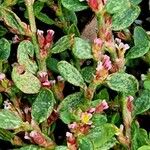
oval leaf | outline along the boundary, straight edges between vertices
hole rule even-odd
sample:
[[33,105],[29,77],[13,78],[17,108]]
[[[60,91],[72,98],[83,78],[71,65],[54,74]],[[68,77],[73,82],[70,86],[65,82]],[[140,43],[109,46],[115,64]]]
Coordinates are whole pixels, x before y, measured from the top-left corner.
[[14,129],[19,128],[22,124],[23,123],[21,119],[20,117],[19,119],[19,117],[15,115],[16,114],[8,110],[7,110],[4,109],[0,111],[0,128],[5,129]]
[[134,109],[134,113],[137,114],[135,115],[140,114],[148,110],[149,108],[150,110],[150,91],[149,90],[145,90],[141,93],[140,97],[138,97],[134,102],[134,107],[135,105]]
[[92,48],[90,44],[90,43],[83,39],[76,37],[74,40],[73,48],[73,52],[76,57],[80,59],[88,59],[92,58]]
[[29,71],[34,74],[35,73],[37,72],[38,68],[36,63],[33,59],[34,55],[34,48],[33,44],[29,41],[25,40],[26,41],[21,42],[18,47],[17,54],[17,56],[19,64],[25,66],[25,69]]
[[52,53],[56,54],[64,51],[70,48],[71,46],[71,39],[70,35],[65,35],[67,36],[64,36],[61,38],[56,42],[51,50],[51,54]]
[[26,32],[25,26],[24,24],[16,14],[9,9],[2,7],[0,7],[0,16],[5,23],[11,30],[11,32],[19,34],[26,35],[28,36],[29,34],[30,33]]
[[106,8],[107,12],[112,14],[117,13],[121,11],[129,8],[130,6],[130,1],[128,0],[118,0],[120,1],[116,0],[107,0]]
[[37,77],[36,77],[31,73],[29,71],[25,71],[25,73],[21,74],[19,72],[22,68],[22,66],[15,66],[13,69],[12,74],[12,78],[15,84],[22,92],[30,94],[34,94],[39,92],[41,85],[41,84]]
[[149,145],[145,145],[143,146],[138,149],[139,150],[150,150],[150,146]]
[[0,41],[0,60],[7,60],[10,54],[11,46],[11,45],[8,40],[4,39],[6,38],[1,38]]
[[87,4],[83,2],[81,2],[78,0],[61,0],[63,6],[69,10],[74,11],[80,11],[88,8]]
[[67,62],[65,61],[60,61],[58,64],[58,69],[63,78],[69,82],[70,83],[76,86],[79,86],[83,88],[85,87],[85,84],[83,79],[79,71],[73,66]]
[[60,103],[59,108],[60,117],[63,122],[67,124],[71,123],[71,122],[75,121],[75,118],[73,114],[73,111],[77,110],[77,108],[78,108],[85,103],[84,99],[82,98],[83,94],[79,92],[77,93],[75,93],[68,96]]
[[143,56],[149,51],[150,47],[148,44],[148,46],[144,45],[146,46],[142,45],[139,45],[132,47],[127,54],[126,58],[127,56],[127,59],[133,59],[138,58]]
[[138,89],[138,83],[137,79],[133,76],[126,73],[113,73],[115,74],[111,74],[110,77],[109,75],[106,82],[109,87],[113,90],[120,92],[122,92],[128,95],[134,95],[135,93]]
[[52,91],[51,91],[47,89],[42,89],[38,95],[32,106],[32,111],[31,113],[34,119],[39,123],[40,123],[46,120],[50,115],[52,113],[55,101]]
[[140,13],[140,8],[137,6],[131,6],[129,9],[119,12],[113,15],[113,19],[112,17],[113,21],[112,23],[113,25],[113,30],[118,31],[116,30],[121,30],[130,26],[139,15]]
[[94,146],[94,148],[97,148],[102,146],[107,142],[117,133],[117,129],[114,125],[110,124],[106,123],[108,124],[105,124],[101,126],[91,129],[91,130],[87,136],[87,138],[88,138],[93,142]]
[[133,34],[134,40],[135,45],[147,45],[145,46],[149,45],[149,38],[146,32],[142,27],[138,26],[136,28],[135,26],[134,32],[134,36]]

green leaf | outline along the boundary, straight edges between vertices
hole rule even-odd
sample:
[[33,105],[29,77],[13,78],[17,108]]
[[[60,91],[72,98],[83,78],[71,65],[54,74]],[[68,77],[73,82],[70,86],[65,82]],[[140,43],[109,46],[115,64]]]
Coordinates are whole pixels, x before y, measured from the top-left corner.
[[94,146],[91,140],[85,137],[80,137],[78,140],[80,150],[94,150]]
[[41,21],[46,24],[51,25],[55,24],[55,21],[52,19],[47,15],[41,12],[40,12],[36,14],[35,13],[36,18],[40,20]]
[[14,138],[14,134],[7,130],[0,128],[0,139],[2,140],[9,141],[12,142],[10,141]]
[[9,7],[12,6],[16,4],[18,0],[6,0],[1,4],[5,7]]
[[93,142],[94,146],[95,149],[102,146],[107,142],[117,133],[117,129],[114,125],[110,124],[106,124],[102,125],[102,126],[91,129],[91,130],[87,136],[87,138],[88,138]]
[[134,110],[135,115],[141,114],[142,113],[148,110],[149,108],[150,110],[150,91],[148,90],[144,90],[138,98],[134,101],[134,107],[135,105]]
[[22,124],[23,123],[21,119],[20,117],[19,119],[19,117],[15,115],[16,114],[8,110],[4,110],[4,109],[0,111],[0,128],[5,129],[14,129],[19,128]]
[[144,89],[149,90],[150,90],[150,80],[145,80],[143,85],[144,87]]
[[130,0],[133,5],[137,5],[143,1],[141,0]]
[[94,114],[91,120],[92,121],[94,126],[97,127],[98,127],[106,123],[107,121],[107,120],[106,116],[99,114]]
[[28,35],[27,32],[24,31],[27,29],[24,29],[24,24],[16,14],[9,9],[2,7],[0,7],[0,19],[2,19],[5,23],[11,30],[11,32],[24,35]]
[[60,73],[59,72],[57,68],[57,65],[59,61],[58,60],[54,58],[48,57],[46,61],[47,66],[48,70],[49,68],[51,72],[52,71],[56,73]]
[[6,39],[5,38],[1,38],[0,41],[0,60],[7,60],[10,54],[11,46],[10,42]]
[[39,14],[37,13],[41,12],[42,8],[43,10],[44,4],[44,3],[39,1],[35,1],[33,6],[34,12],[35,14]]
[[83,94],[79,92],[72,94],[68,96],[60,103],[59,108],[60,117],[63,122],[67,124],[71,123],[71,122],[75,121],[75,118],[73,114],[73,111],[75,111],[83,105],[85,104],[85,101],[82,96],[83,96]]
[[2,37],[7,33],[7,29],[1,25],[0,26],[0,37]]
[[106,5],[106,9],[108,13],[112,14],[120,12],[120,11],[128,9],[130,6],[131,5],[129,0],[118,0],[120,1],[116,0],[108,0]]
[[55,150],[68,150],[67,146],[57,146],[56,145]]
[[87,4],[85,2],[81,2],[78,0],[61,0],[63,6],[69,10],[74,11],[80,11],[88,8]]
[[52,91],[51,91],[47,89],[41,89],[41,90],[37,97],[32,106],[32,111],[31,113],[34,119],[39,123],[40,123],[46,120],[50,115],[52,113],[55,101]]
[[106,82],[109,87],[113,90],[124,93],[127,95],[134,95],[135,93],[136,92],[137,92],[139,86],[138,83],[137,79],[132,75],[125,73],[114,73],[110,75],[109,75]]
[[85,82],[90,83],[92,81],[94,72],[94,68],[89,66],[90,67],[86,67],[81,70],[81,73],[83,77],[84,81],[87,81]]
[[137,123],[133,122],[131,128],[132,145],[130,146],[132,146],[132,150],[136,150],[140,147],[144,145],[145,145],[149,144],[149,140],[148,136],[147,131],[141,128],[139,128],[139,125]]
[[150,45],[146,46],[147,45],[139,45],[132,47],[128,52],[126,57],[128,58],[126,59],[133,59],[138,58],[143,56],[149,51],[150,47]]
[[[36,77],[31,73],[28,71],[23,70],[22,67],[23,66],[17,66],[13,67],[12,75],[12,79],[17,87],[23,92],[25,93],[32,94],[38,93],[41,87],[41,84],[37,77]],[[20,73],[20,71],[21,69],[23,73]]]
[[139,150],[150,150],[150,145],[145,145],[143,146],[138,149]]
[[140,8],[137,6],[131,6],[129,9],[119,12],[113,15],[113,19],[112,17],[113,23],[112,21],[113,30],[115,30],[115,31],[124,29],[130,26],[139,15],[140,13]]
[[76,57],[80,59],[89,59],[93,57],[92,54],[92,49],[91,44],[87,41],[83,39],[76,37],[74,40],[73,48],[73,52]]
[[77,17],[74,11],[70,10],[67,9],[63,7],[63,9],[62,7],[63,12],[66,22],[71,22],[69,23],[77,24]]
[[17,52],[17,57],[19,64],[25,66],[25,70],[27,70],[34,74],[37,72],[38,68],[37,64],[36,63],[33,59],[34,55],[34,47],[32,43],[30,41],[26,40],[24,41],[23,41],[19,44]]
[[61,37],[54,45],[52,49],[51,48],[51,53],[55,54],[60,53],[70,48],[71,48],[71,39],[70,35],[66,35],[66,36]]
[[143,45],[144,47],[144,45],[148,46],[149,44],[149,38],[146,32],[142,27],[138,26],[136,28],[135,26],[134,32],[134,36],[133,34],[134,40],[135,45]]
[[108,100],[109,100],[109,94],[106,88],[102,89],[98,94],[95,94],[97,95],[93,98],[98,99],[105,100],[103,99]]
[[15,149],[18,150],[44,150],[44,148],[40,148],[39,146],[31,145],[27,145],[29,146],[25,146],[19,149]]
[[68,34],[73,34],[78,37],[80,37],[80,33],[78,28],[77,25],[73,24],[69,27],[68,32]]
[[94,150],[109,150],[116,145],[117,141],[116,138],[112,137],[114,138],[112,138],[105,143],[105,144],[100,147],[99,147]]
[[67,62],[65,61],[60,61],[58,64],[58,69],[63,78],[69,82],[70,83],[76,86],[81,86],[79,87],[84,88],[86,86],[82,77],[82,76],[78,70],[73,66]]

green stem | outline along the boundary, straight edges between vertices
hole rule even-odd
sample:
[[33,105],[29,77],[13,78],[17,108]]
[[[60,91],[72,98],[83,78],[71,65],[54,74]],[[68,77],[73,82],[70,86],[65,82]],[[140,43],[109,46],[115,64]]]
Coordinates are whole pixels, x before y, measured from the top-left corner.
[[90,84],[86,90],[85,93],[85,98],[88,100],[92,100],[94,96],[94,94],[98,85],[92,82],[91,84],[90,82]]
[[127,139],[128,143],[126,143],[129,150],[130,150],[131,146],[131,125],[132,121],[131,112],[130,113],[127,107],[127,101],[128,101],[126,97],[122,94],[120,94],[120,96],[122,107],[122,112],[123,120],[125,128],[125,135]]
[[30,26],[32,34],[32,41],[35,48],[35,52],[37,60],[39,66],[39,70],[43,70],[42,64],[40,58],[40,50],[37,39],[37,35],[36,34],[37,30],[36,26],[34,13],[33,8],[33,2],[34,4],[33,0],[25,0],[25,3],[27,8],[29,19]]

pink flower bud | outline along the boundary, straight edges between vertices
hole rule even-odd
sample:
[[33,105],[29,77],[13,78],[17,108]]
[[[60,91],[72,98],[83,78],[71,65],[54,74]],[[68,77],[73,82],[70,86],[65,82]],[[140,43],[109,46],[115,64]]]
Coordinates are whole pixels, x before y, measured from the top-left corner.
[[6,76],[4,75],[6,74],[0,73],[0,80],[1,82],[4,78],[5,79]]
[[61,76],[57,76],[57,80],[60,81],[64,81],[64,78]]
[[102,104],[103,108],[103,110],[105,110],[109,108],[108,103],[107,104],[106,100],[103,100],[101,104]]
[[116,43],[115,46],[118,50],[124,50],[125,51],[129,49],[131,47],[127,44],[123,44],[125,43],[121,42],[121,39],[117,38],[115,40]]
[[103,41],[99,38],[95,38],[94,40],[94,44],[100,47],[102,47]]
[[48,82],[48,73],[43,71],[41,72],[39,72],[39,79],[41,82],[42,83],[46,82],[47,80]]
[[12,43],[15,43],[13,44],[20,42],[20,40],[18,36],[19,35],[15,35],[12,39]]
[[88,111],[88,113],[95,113],[96,108],[90,108]]
[[110,70],[112,68],[112,64],[110,60],[110,57],[106,55],[103,56],[103,60],[102,63],[103,61],[103,66],[106,70]]
[[99,5],[98,0],[87,0],[88,4],[91,8],[93,11],[97,11],[99,7]]
[[132,112],[133,108],[133,104],[132,103],[134,99],[134,97],[130,96],[128,96],[127,99],[127,108],[129,112]]
[[75,122],[73,123],[68,125],[69,129],[75,129],[77,127],[77,123]]
[[43,48],[45,43],[45,39],[43,34],[45,33],[41,30],[37,30],[38,41],[39,43],[40,48]]
[[107,104],[106,100],[104,100],[96,107],[96,111],[94,112],[99,113],[100,113],[109,108],[108,103]]
[[52,30],[47,30],[46,41],[46,43],[51,43],[53,39],[54,31]]
[[44,143],[42,142],[45,142],[45,140],[43,136],[38,132],[37,131],[33,131],[29,134],[30,136],[34,141],[35,143],[40,145]]

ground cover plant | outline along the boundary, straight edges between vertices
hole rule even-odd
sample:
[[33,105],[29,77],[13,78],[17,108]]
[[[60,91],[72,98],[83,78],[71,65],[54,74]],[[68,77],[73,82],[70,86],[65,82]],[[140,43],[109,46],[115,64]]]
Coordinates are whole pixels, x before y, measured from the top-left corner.
[[[142,0],[0,0],[0,149],[41,150],[144,150],[150,150],[149,124],[150,94],[150,43],[149,32],[144,29],[142,23],[138,18],[142,14],[141,7]],[[89,25],[85,26],[86,23],[94,21],[89,30]]]

